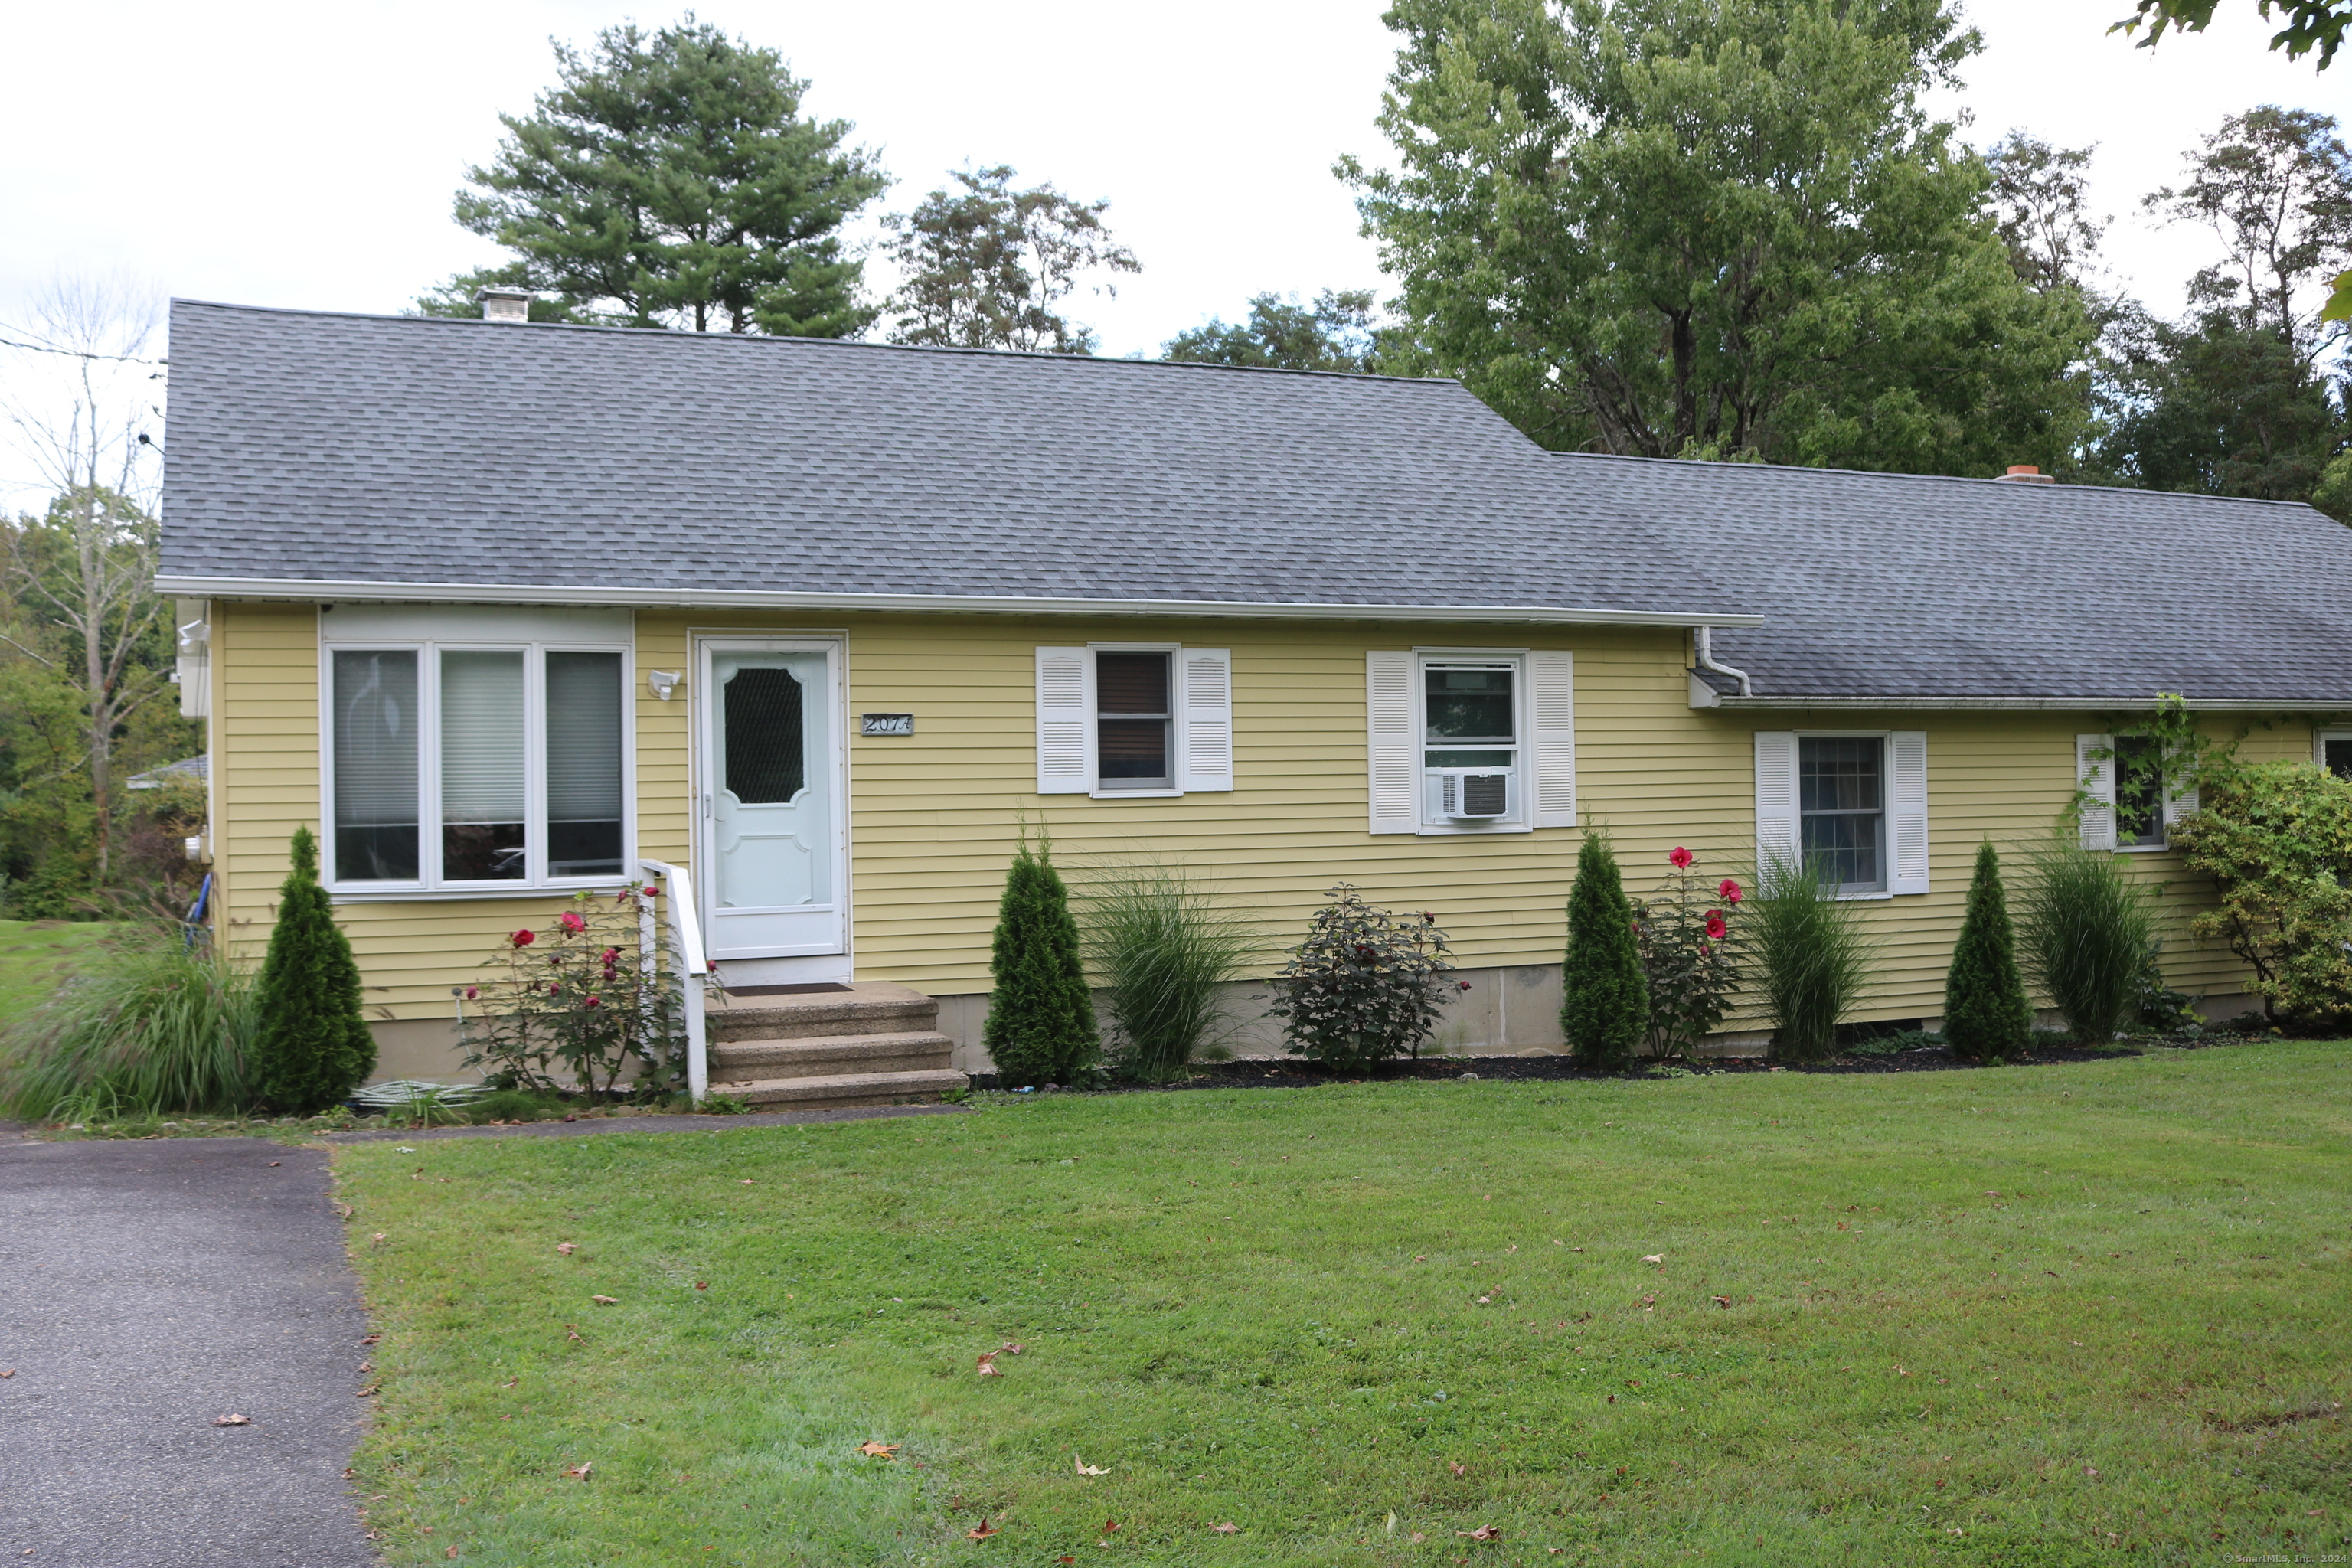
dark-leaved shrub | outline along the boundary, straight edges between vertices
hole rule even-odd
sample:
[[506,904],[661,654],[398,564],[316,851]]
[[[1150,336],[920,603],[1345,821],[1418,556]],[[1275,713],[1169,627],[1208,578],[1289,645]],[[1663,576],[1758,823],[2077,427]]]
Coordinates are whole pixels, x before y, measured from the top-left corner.
[[1353,885],[1340,883],[1329,890],[1329,901],[1314,915],[1308,935],[1270,983],[1274,998],[1269,1012],[1282,1020],[1289,1051],[1342,1070],[1365,1068],[1401,1053],[1417,1057],[1434,1031],[1443,1004],[1456,990],[1445,935],[1428,913],[1399,920],[1363,902]]

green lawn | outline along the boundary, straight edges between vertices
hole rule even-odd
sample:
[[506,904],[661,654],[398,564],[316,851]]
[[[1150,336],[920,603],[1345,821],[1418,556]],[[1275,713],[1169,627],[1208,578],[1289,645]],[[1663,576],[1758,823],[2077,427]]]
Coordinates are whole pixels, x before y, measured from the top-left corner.
[[4,1026],[43,1001],[70,970],[72,955],[119,929],[105,922],[21,921],[0,920],[0,1026]]
[[376,1424],[356,1464],[391,1562],[499,1563],[1990,1563],[2341,1562],[2352,1533],[2352,1047],[2273,1042],[2082,1065],[1888,1076],[1735,1075],[1571,1084],[1433,1083],[994,1101],[973,1114],[814,1127],[343,1147],[335,1159],[375,1325]]

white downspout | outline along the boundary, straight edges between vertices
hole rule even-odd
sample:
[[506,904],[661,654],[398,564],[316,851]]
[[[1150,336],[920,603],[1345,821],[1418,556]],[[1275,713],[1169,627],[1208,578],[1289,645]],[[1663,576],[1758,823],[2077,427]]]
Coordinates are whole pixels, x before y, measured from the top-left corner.
[[1701,668],[1737,679],[1739,696],[1745,698],[1753,696],[1751,681],[1748,672],[1717,662],[1711,654],[1711,626],[1703,625],[1696,627],[1696,663]]

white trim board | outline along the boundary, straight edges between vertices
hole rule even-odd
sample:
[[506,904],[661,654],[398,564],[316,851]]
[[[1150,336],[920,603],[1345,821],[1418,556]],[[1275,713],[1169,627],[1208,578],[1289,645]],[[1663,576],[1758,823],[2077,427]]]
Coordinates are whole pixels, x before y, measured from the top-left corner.
[[1761,615],[1636,611],[1548,606],[1340,604],[1003,595],[898,595],[702,589],[668,589],[247,578],[159,574],[156,592],[167,595],[338,603],[372,601],[638,607],[773,608],[808,610],[1213,618],[1502,623],[1681,627],[1756,627],[1765,624]]

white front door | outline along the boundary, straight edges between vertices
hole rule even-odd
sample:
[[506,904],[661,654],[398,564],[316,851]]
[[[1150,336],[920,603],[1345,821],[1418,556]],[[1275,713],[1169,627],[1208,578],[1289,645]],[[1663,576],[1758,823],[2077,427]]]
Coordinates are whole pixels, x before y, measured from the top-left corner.
[[698,641],[698,710],[701,898],[709,952],[715,962],[845,952],[846,864],[845,757],[838,642],[814,638],[709,638]]

